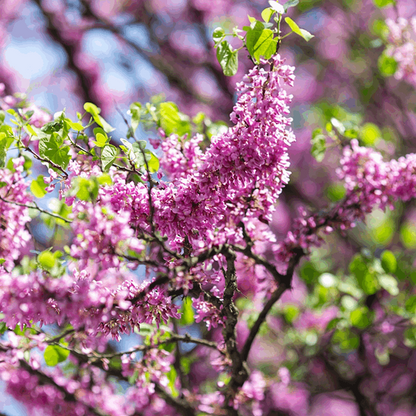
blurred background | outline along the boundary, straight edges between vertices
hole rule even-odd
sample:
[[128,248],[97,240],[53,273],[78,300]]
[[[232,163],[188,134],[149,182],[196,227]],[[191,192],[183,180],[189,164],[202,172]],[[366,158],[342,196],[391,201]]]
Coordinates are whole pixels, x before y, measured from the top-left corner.
[[[267,1],[194,0],[0,0],[0,82],[5,84],[5,94],[26,93],[29,100],[52,114],[65,108],[72,118],[85,102],[90,101],[99,106],[107,120],[115,127],[114,141],[126,136],[126,127],[117,109],[125,114],[132,101],[146,102],[159,93],[178,104],[180,110],[192,117],[202,110],[214,121],[221,120],[228,123],[235,97],[235,85],[252,65],[245,53],[240,53],[238,74],[233,77],[225,77],[216,59],[212,33],[219,25],[230,32],[233,27],[248,25],[247,14],[260,20],[260,13],[268,5]],[[363,145],[376,147],[388,159],[416,151],[416,95],[413,86],[383,71],[379,58],[386,46],[387,32],[385,19],[409,18],[416,13],[416,2],[412,0],[398,0],[394,6],[387,0],[300,0],[299,6],[289,9],[288,15],[315,36],[309,43],[293,34],[284,39],[279,52],[296,70],[295,86],[289,91],[294,96],[291,115],[297,140],[290,150],[292,176],[290,184],[283,192],[271,226],[278,238],[283,238],[290,229],[298,208],[302,206],[312,211],[318,210],[342,199],[345,191],[335,176],[341,152],[335,147],[328,150],[322,162],[318,163],[311,155],[311,135],[315,128],[324,127],[334,118],[351,128],[359,127],[358,137]],[[299,280],[310,284],[313,278],[327,271],[347,271],[351,256],[365,248],[377,257],[386,248],[398,253],[398,272],[405,281],[413,264],[416,245],[416,214],[415,203],[399,204],[394,211],[377,211],[368,216],[366,224],[360,224],[345,236],[334,234],[326,245],[316,250],[310,260],[302,264]],[[24,414],[24,410],[11,404],[11,399],[1,396],[0,407],[11,416]],[[274,346],[265,346],[259,362],[267,362],[274,353]],[[305,295],[294,291],[286,302],[297,303]],[[146,139],[151,133],[139,129],[139,136]],[[287,26],[283,25],[283,35],[288,32]],[[238,39],[234,39],[236,48],[240,46]]]

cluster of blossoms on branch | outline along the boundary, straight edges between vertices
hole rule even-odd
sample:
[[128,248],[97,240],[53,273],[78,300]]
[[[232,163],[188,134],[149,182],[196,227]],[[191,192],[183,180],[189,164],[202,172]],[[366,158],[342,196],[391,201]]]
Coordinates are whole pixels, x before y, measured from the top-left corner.
[[389,31],[388,38],[389,43],[386,51],[387,55],[395,59],[397,63],[397,69],[394,74],[394,77],[399,80],[403,79],[405,81],[414,86],[416,86],[416,17],[412,17],[410,21],[404,18],[399,18],[395,21],[391,19],[386,19],[386,23]]
[[344,231],[354,227],[358,221],[364,221],[366,214],[370,213],[377,208],[385,209],[387,207],[394,210],[394,203],[398,201],[408,201],[416,197],[416,154],[409,154],[396,160],[384,161],[381,153],[371,148],[360,146],[357,140],[353,139],[350,144],[344,148],[343,157],[340,162],[341,166],[337,170],[338,177],[343,181],[347,192],[344,199],[328,212],[309,215],[305,209],[300,209],[300,216],[296,221],[294,230],[289,232],[284,242],[280,244],[276,244],[273,249],[276,258],[286,264],[295,253],[294,249],[299,248],[308,252],[313,247],[319,246],[324,240],[319,233],[320,229],[326,234],[331,233],[335,228]]
[[[269,226],[278,198],[289,179],[289,147],[294,141],[289,106],[293,97],[286,91],[294,84],[294,70],[276,53],[268,51],[270,59],[261,59],[237,86],[238,97],[230,117],[233,126],[214,136],[206,147],[201,133],[191,137],[159,130],[160,138],[151,142],[163,151],[160,161],[142,142],[122,140],[123,145],[114,146],[107,135],[112,129],[91,102],[83,107],[92,116],[86,127],[80,114],[76,123],[60,112],[52,121],[34,108],[5,97],[2,104],[19,128],[0,127],[0,150],[5,155],[14,142],[19,156],[0,170],[0,304],[2,331],[9,335],[0,342],[0,374],[10,394],[30,405],[32,414],[54,415],[62,412],[82,416],[98,415],[191,416],[206,414],[234,416],[263,416],[281,410],[296,413],[288,396],[304,390],[292,380],[288,368],[280,366],[278,381],[251,367],[249,357],[254,342],[276,302],[295,285],[294,274],[300,260],[323,241],[320,230],[329,235],[335,228],[344,232],[376,208],[393,207],[393,202],[410,200],[416,196],[416,158],[414,154],[385,162],[380,153],[353,140],[344,147],[338,175],[346,188],[346,196],[327,211],[309,215],[303,210],[284,240],[278,243]],[[344,349],[368,344],[361,331],[369,325],[368,299],[348,316],[354,328],[346,327],[346,319],[336,306],[319,315],[302,311],[303,320],[293,327],[306,332],[305,345],[317,345],[319,335],[327,329]],[[30,208],[50,216],[65,233],[63,252],[52,247],[39,253],[32,244]],[[59,197],[57,212],[42,210],[27,190],[23,153],[47,166],[48,174],[33,181],[29,189],[42,196],[58,191]],[[235,301],[254,301],[260,312],[243,324]],[[129,351],[117,351],[109,340],[135,334],[142,339]],[[207,336],[193,337],[180,331],[180,327],[204,321]],[[194,384],[191,377],[198,377],[198,367],[205,362],[215,374],[215,385],[209,385],[210,373]],[[331,358],[311,349],[315,366],[331,367]],[[293,323],[300,312],[292,305],[284,305],[286,325]],[[379,308],[375,327],[386,333],[393,331]],[[269,18],[275,13],[279,29],[282,16],[287,10],[272,1]],[[268,29],[255,23],[258,32],[263,30],[275,52],[281,39],[268,36]],[[360,289],[346,288],[351,297],[344,302],[355,307]],[[335,275],[321,277],[321,288],[335,287]],[[303,38],[312,37],[289,18],[289,27]],[[189,361],[184,345],[191,344],[197,359]],[[341,377],[344,389],[353,391],[353,382]],[[361,287],[370,298],[379,287]],[[282,332],[283,324],[277,319],[268,324]],[[94,122],[99,126],[89,138],[85,132]],[[363,259],[363,269],[381,269],[376,261],[368,268]],[[59,335],[50,334],[47,325],[60,329]],[[347,357],[351,366],[361,351]],[[189,379],[185,378],[184,367],[188,366]],[[129,125],[129,135],[134,138],[134,129]],[[356,392],[357,405],[364,401]],[[148,106],[157,118],[156,107]],[[174,111],[171,120],[181,119]],[[295,346],[299,339],[292,333]]]

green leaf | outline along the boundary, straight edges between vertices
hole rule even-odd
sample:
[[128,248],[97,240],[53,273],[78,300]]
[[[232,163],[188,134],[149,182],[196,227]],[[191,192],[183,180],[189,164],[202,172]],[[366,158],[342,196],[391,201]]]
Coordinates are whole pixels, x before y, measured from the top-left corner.
[[300,271],[301,278],[308,284],[312,284],[316,282],[321,273],[317,270],[312,262],[308,261],[307,261],[303,263],[303,264]]
[[370,314],[370,312],[367,307],[360,307],[351,312],[350,317],[351,324],[356,327],[360,329],[363,329],[369,326],[372,322],[372,314]]
[[384,20],[380,19],[375,19],[371,27],[371,30],[373,34],[385,40],[388,38],[389,33],[389,29]]
[[155,154],[151,151],[147,149],[145,151],[146,155],[149,155],[150,153],[150,158],[148,161],[148,167],[150,172],[153,173],[157,172],[159,169],[160,163],[159,165],[159,160]]
[[273,38],[273,31],[269,29],[265,29],[265,25],[257,20],[255,24],[247,33],[246,38],[246,45],[248,50],[250,54],[258,64],[261,56],[262,56],[266,59],[268,59],[276,53],[277,44],[277,40]]
[[44,176],[40,175],[36,178],[38,179],[32,180],[30,187],[30,189],[33,194],[36,198],[42,198],[48,193],[44,190],[47,186],[44,181]]
[[416,327],[412,326],[405,330],[404,335],[404,344],[409,347],[412,348],[416,348]]
[[217,49],[217,58],[223,70],[225,76],[232,76],[236,74],[238,69],[238,52],[234,50],[228,42],[225,40],[218,44]]
[[391,294],[393,296],[397,296],[399,293],[398,285],[397,281],[394,277],[390,275],[385,274],[383,275],[378,276],[378,280],[381,287]]
[[287,1],[284,5],[283,3],[283,6],[286,13],[289,8],[297,6],[299,4],[299,0],[291,0]]
[[59,120],[54,120],[44,125],[40,130],[48,135],[51,134],[55,132],[59,132],[62,128],[63,127],[63,123]]
[[55,266],[56,260],[55,256],[49,251],[51,250],[46,250],[41,253],[40,253],[38,257],[38,261],[41,267],[47,269],[51,269]]
[[395,4],[395,0],[373,0],[374,4],[379,8],[383,8],[388,6],[393,5]]
[[379,58],[378,61],[378,67],[380,72],[384,77],[388,77],[394,75],[397,69],[398,64],[394,58],[386,55],[384,52]]
[[406,300],[405,307],[406,311],[407,311],[412,314],[416,314],[416,295],[415,295],[413,296],[412,296]]
[[412,249],[416,248],[416,225],[409,221],[407,221],[401,226],[400,231],[400,239],[404,247],[408,249]]
[[36,331],[32,328],[24,324],[22,329],[22,326],[21,328],[20,324],[17,324],[14,329],[13,332],[17,335],[21,336],[25,336],[26,332],[28,332],[32,335],[36,334]]
[[69,153],[70,150],[69,146],[63,144],[63,139],[57,134],[59,133],[54,132],[50,136],[40,139],[39,144],[39,154],[42,158],[46,158],[54,163],[64,169],[68,166],[71,157]]
[[104,172],[107,172],[111,166],[112,166],[116,159],[118,154],[118,149],[114,146],[110,144],[108,144],[102,149],[101,154],[101,160],[102,168]]
[[103,133],[97,133],[96,137],[96,141],[93,141],[94,145],[101,148],[105,146],[109,140],[107,136],[102,134]]
[[270,19],[275,12],[276,11],[271,8],[267,8],[263,10],[261,14],[262,17],[265,22],[269,22],[270,20]]
[[96,106],[95,104],[88,102],[84,104],[84,110],[92,115],[93,118],[95,122],[103,128],[106,133],[110,133],[110,132],[115,130],[112,126],[107,123],[100,115],[101,109]]
[[397,265],[397,261],[395,255],[390,251],[389,250],[385,250],[381,255],[380,260],[381,258],[381,264],[384,270],[388,273],[393,273],[396,271]]
[[269,1],[269,4],[273,10],[280,14],[284,14],[285,13],[285,9],[283,5],[280,4],[276,1]]
[[97,198],[99,189],[99,184],[97,178],[92,176],[91,178],[76,177],[73,182],[73,186],[72,193],[76,195],[80,200],[87,201],[93,201]]
[[332,342],[339,345],[340,349],[344,351],[349,351],[354,350],[358,348],[360,343],[358,335],[357,335],[347,328],[343,329],[337,329],[334,333],[332,337]]
[[167,135],[174,133],[178,127],[181,121],[181,119],[178,108],[175,103],[171,102],[160,103],[159,113],[160,119],[160,125]]
[[312,134],[311,145],[312,145],[311,149],[311,153],[314,158],[319,162],[321,162],[324,158],[326,150],[326,139],[324,135],[322,134],[322,130],[320,129],[315,129]]
[[70,352],[67,350],[57,345],[50,345],[48,346],[47,346],[44,352],[44,357],[46,365],[51,366],[55,366],[59,363],[64,362],[68,357]]
[[168,385],[171,391],[172,396],[174,397],[178,397],[179,395],[179,393],[175,387],[175,382],[177,378],[177,373],[174,367],[172,365],[168,374],[167,372],[167,377],[169,381],[169,383]]
[[133,133],[135,132],[140,123],[142,108],[142,106],[140,102],[135,102],[130,105],[131,124],[131,127],[133,131]]
[[112,185],[112,183],[113,183],[110,175],[106,173],[105,173],[96,178],[97,179],[99,184],[102,185]]
[[12,130],[9,126],[1,126],[0,129],[0,168],[4,167],[5,165],[7,155],[7,151],[12,143],[14,142],[14,138]]
[[86,102],[83,107],[85,111],[89,113],[94,116],[95,115],[99,115],[101,111],[102,110],[95,105],[95,104],[88,102]]
[[300,313],[300,312],[297,306],[296,305],[286,304],[283,311],[286,322],[290,324],[294,322],[298,317]]
[[194,323],[194,311],[192,307],[192,301],[187,297],[183,299],[182,312],[181,318],[180,320],[180,324],[186,326],[190,325]]
[[286,16],[285,20],[293,32],[297,34],[303,38],[307,41],[311,40],[314,36],[314,35],[303,29],[299,28],[299,27],[291,18],[287,17]]
[[5,322],[0,322],[0,334],[4,334],[7,329],[7,324],[6,326]]
[[363,142],[365,146],[371,146],[375,144],[382,136],[380,129],[374,124],[372,123],[367,123],[361,128],[360,133],[360,137]]
[[359,286],[365,293],[369,295],[374,294],[378,290],[379,286],[378,282],[375,275],[370,271],[366,262],[361,255],[357,254],[353,258],[349,266],[350,271],[355,277]]
[[78,122],[74,122],[71,120],[67,118],[65,120],[73,130],[77,131],[81,131],[84,130],[84,126],[80,123]]
[[331,331],[332,330],[336,328],[338,323],[343,320],[341,319],[343,318],[333,318],[327,325],[325,332]]
[[5,118],[5,113],[4,111],[0,111],[0,124],[2,124],[4,122]]
[[340,183],[333,183],[331,184],[330,184],[326,191],[327,196],[331,202],[337,202],[343,199],[346,193],[346,191],[344,185]]
[[225,31],[220,27],[218,27],[214,30],[213,35],[213,39],[216,44],[222,41],[225,36]]

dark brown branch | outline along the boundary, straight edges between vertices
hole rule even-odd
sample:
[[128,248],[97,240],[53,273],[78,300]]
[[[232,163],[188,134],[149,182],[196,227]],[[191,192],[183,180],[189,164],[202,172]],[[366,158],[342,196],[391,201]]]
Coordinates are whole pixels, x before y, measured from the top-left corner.
[[[70,402],[79,402],[80,400],[73,394],[68,392],[64,387],[59,385],[54,381],[52,377],[49,376],[38,370],[33,369],[25,360],[19,360],[20,367],[22,368],[31,374],[37,376],[41,382],[46,384],[51,385],[63,394],[65,401]],[[83,404],[88,410],[92,414],[98,416],[107,416],[107,414],[96,408],[94,408],[87,404],[83,403]]]
[[227,262],[227,269],[225,272],[225,286],[223,304],[223,314],[225,318],[225,325],[223,331],[223,336],[227,351],[227,355],[231,361],[231,366],[232,380],[229,385],[229,388],[225,396],[225,408],[229,416],[237,416],[238,412],[233,408],[232,404],[237,388],[243,385],[249,375],[249,371],[246,364],[237,348],[236,335],[236,327],[238,320],[238,311],[234,303],[233,298],[237,289],[237,282],[235,264],[236,256],[233,251],[228,250],[225,254]]
[[167,393],[162,387],[157,384],[155,384],[155,390],[158,395],[169,405],[176,409],[178,412],[184,416],[196,416],[196,414],[192,407],[187,403],[183,400],[178,398],[175,398]]

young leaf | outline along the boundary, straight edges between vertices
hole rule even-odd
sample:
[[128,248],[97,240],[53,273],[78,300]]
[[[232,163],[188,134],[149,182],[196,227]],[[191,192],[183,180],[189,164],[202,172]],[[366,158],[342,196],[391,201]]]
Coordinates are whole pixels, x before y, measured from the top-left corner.
[[184,326],[190,325],[194,323],[194,311],[192,307],[192,302],[189,298],[185,297],[183,301],[182,309],[182,313],[180,321],[181,325],[186,325]]
[[84,110],[92,115],[93,118],[95,122],[103,128],[106,133],[110,133],[110,132],[115,130],[112,126],[107,123],[100,115],[101,109],[96,106],[95,104],[88,102],[84,104]]
[[286,16],[285,20],[293,32],[297,34],[303,38],[307,41],[311,40],[314,36],[314,35],[303,29],[299,28],[299,27],[291,18],[287,17]]
[[384,77],[388,77],[394,75],[397,69],[398,64],[394,58],[386,55],[384,53],[379,57],[378,62],[378,67],[380,71],[380,72]]
[[175,103],[171,102],[165,102],[160,104],[159,112],[160,120],[160,125],[167,135],[174,133],[177,129],[181,121],[181,120],[178,108]]
[[69,153],[70,149],[68,145],[63,145],[63,139],[55,132],[50,136],[40,139],[39,144],[39,154],[42,158],[46,158],[54,163],[64,169],[68,166],[71,157]]
[[319,162],[321,162],[324,158],[326,150],[326,141],[325,137],[321,132],[323,131],[320,129],[315,129],[312,134],[311,145],[312,145],[311,149],[311,153],[314,158]]
[[133,131],[133,133],[135,132],[140,123],[142,108],[141,104],[138,102],[134,102],[134,103],[130,105],[131,125],[131,127]]
[[101,148],[105,146],[107,144],[108,138],[107,136],[102,134],[103,133],[97,133],[96,136],[96,141],[93,141],[94,145]]
[[148,163],[148,167],[150,172],[153,173],[157,172],[159,169],[159,160],[156,155],[152,152],[150,150],[146,149],[145,152],[148,155],[150,155],[150,158],[147,163]]
[[277,45],[277,40],[273,39],[273,31],[269,29],[265,29],[263,23],[257,21],[251,28],[247,33],[246,40],[246,45],[249,52],[251,56],[255,59],[258,64],[259,60],[262,55],[265,59],[269,59],[276,51]]
[[271,18],[275,11],[271,8],[267,8],[263,10],[261,14],[262,17],[265,22],[269,22]]
[[353,257],[353,258],[349,265],[350,272],[355,276],[357,282],[360,287],[366,294],[371,295],[375,293],[379,289],[379,285],[375,275],[369,268],[366,262],[362,256],[358,254]]
[[397,266],[397,261],[395,255],[390,251],[388,250],[384,250],[381,256],[381,264],[384,270],[388,273],[395,273]]
[[351,324],[356,327],[360,329],[363,329],[367,327],[371,324],[372,320],[372,315],[366,306],[358,308],[351,312],[350,317]]
[[236,74],[238,69],[238,52],[233,49],[227,41],[223,41],[217,45],[217,58],[223,70],[225,76],[232,76]]
[[374,4],[379,8],[382,8],[386,7],[390,5],[394,5],[395,4],[395,0],[373,0]]
[[214,30],[213,35],[213,39],[216,44],[222,41],[225,36],[225,31],[220,27],[218,27]]
[[276,12],[280,14],[284,14],[285,12],[284,6],[280,4],[276,1],[269,1],[269,3],[272,9],[276,11]]
[[46,365],[51,366],[55,366],[59,363],[65,361],[69,355],[69,351],[57,345],[51,345],[47,346],[44,352],[44,357]]
[[74,181],[73,192],[80,200],[87,201],[93,201],[97,198],[99,189],[99,184],[97,178],[92,176],[89,179],[81,177],[76,177]]
[[36,198],[42,198],[48,193],[44,190],[47,186],[44,181],[44,177],[42,175],[38,175],[37,179],[32,180],[32,182],[30,186],[30,189],[33,194]]
[[102,168],[104,172],[107,172],[111,166],[112,166],[116,159],[118,154],[118,151],[116,147],[110,144],[106,144],[108,145],[105,145],[101,152],[101,158]]
[[287,1],[284,5],[283,3],[283,6],[286,13],[289,8],[297,6],[299,4],[299,0],[291,0]]
[[41,266],[46,269],[52,269],[54,266],[56,262],[55,256],[48,250],[46,250],[41,253],[40,253],[38,257],[38,261]]
[[[9,135],[7,132],[1,131],[0,132],[0,168],[4,167],[5,165],[7,155],[7,151],[10,146],[13,142],[14,141],[14,137]],[[6,126],[2,126],[2,130],[4,127]]]
[[65,120],[73,130],[77,131],[81,131],[85,129],[84,128],[82,124],[77,122],[71,122],[73,121],[67,118]]

